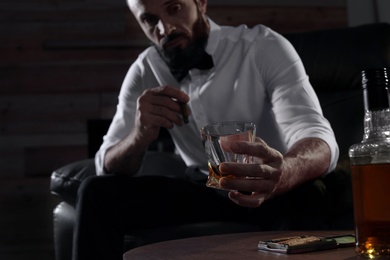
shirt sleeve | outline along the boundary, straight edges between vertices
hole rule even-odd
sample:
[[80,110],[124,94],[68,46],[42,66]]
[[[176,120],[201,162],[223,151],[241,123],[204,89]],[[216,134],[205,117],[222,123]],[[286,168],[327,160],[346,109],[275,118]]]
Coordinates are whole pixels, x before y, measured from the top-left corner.
[[327,172],[331,172],[335,169],[339,155],[339,149],[333,131],[329,122],[323,115],[319,101],[315,92],[310,83],[302,62],[292,45],[283,37],[278,34],[270,31],[269,44],[265,44],[261,47],[267,49],[260,52],[269,57],[259,57],[268,61],[263,68],[259,68],[263,71],[263,79],[266,83],[267,91],[272,103],[275,118],[284,136],[288,148],[301,139],[310,137],[323,139],[328,145],[331,151],[331,162]]
[[102,175],[107,173],[104,167],[104,160],[107,150],[111,147],[115,145],[128,136],[133,127],[134,123],[138,96],[143,92],[141,79],[142,67],[137,60],[130,68],[127,73],[124,80],[119,94],[117,107],[116,108],[116,112],[107,133],[103,138],[103,142],[95,157],[96,175]]

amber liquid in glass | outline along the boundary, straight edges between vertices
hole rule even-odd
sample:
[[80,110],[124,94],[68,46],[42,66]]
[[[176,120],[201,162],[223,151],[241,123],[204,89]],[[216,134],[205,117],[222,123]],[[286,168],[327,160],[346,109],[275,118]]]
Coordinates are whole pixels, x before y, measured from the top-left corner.
[[208,164],[208,169],[209,173],[208,180],[206,184],[206,186],[219,189],[223,189],[219,186],[219,180],[223,177],[229,177],[234,178],[234,176],[230,175],[224,175],[220,173],[219,168],[219,164],[218,166],[214,166],[209,163]]
[[353,187],[356,236],[357,245],[356,250],[358,254],[371,258],[382,257],[390,257],[390,164],[370,164],[366,165],[351,165],[351,170]]

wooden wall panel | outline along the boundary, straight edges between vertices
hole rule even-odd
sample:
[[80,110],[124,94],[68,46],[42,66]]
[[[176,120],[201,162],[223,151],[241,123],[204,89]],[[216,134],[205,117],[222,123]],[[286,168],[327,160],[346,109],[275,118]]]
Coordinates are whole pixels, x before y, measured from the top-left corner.
[[258,7],[252,6],[210,6],[208,12],[210,17],[220,24],[237,25],[242,24],[246,24],[250,27],[260,23],[270,27],[275,30],[281,33],[285,33],[294,32],[345,27],[347,26],[347,11],[345,7],[331,6],[323,7],[307,6],[309,7],[301,6],[262,6]]
[[[0,135],[0,170],[1,168],[0,182],[4,179],[9,179],[36,176],[44,176],[48,177],[51,173],[56,168],[68,163],[78,160],[87,159],[87,147],[88,139],[85,129],[85,132],[65,134],[40,134]],[[39,154],[33,154],[36,150]]]
[[[99,99],[98,95],[38,95],[16,96],[6,96],[0,97],[0,120],[2,135],[13,134],[25,135],[32,134],[43,134],[76,133],[85,131],[85,125],[80,122],[95,115],[99,108]],[[70,127],[66,125],[71,124]]]
[[[0,135],[0,174],[0,184],[3,179],[24,178],[24,157],[22,156],[24,148],[17,146],[13,144],[11,138],[7,137],[3,137],[3,135]],[[6,138],[8,142],[5,141]]]
[[116,93],[106,93],[102,95],[100,101],[101,101],[100,112],[100,118],[110,118],[110,119],[114,116],[116,109],[116,108],[118,101],[118,92],[114,92]]
[[[18,1],[4,0],[0,5],[0,81],[0,178],[15,178],[45,175],[49,175],[54,167],[62,163],[84,157],[87,143],[86,122],[92,118],[111,118],[115,110],[119,88],[130,65],[141,51],[148,45],[148,41],[127,7],[125,1],[119,0],[106,1],[100,0],[24,0]],[[231,25],[244,24],[251,26],[262,23],[282,33],[289,32],[343,27],[347,26],[346,6],[311,6],[254,6],[239,6],[209,5],[209,16],[218,23]],[[50,159],[54,164],[42,163],[46,159]]]
[[50,169],[49,173],[60,167],[64,165],[75,161],[84,159],[88,157],[88,153],[87,148],[84,143],[84,145],[74,146],[76,145],[57,146],[52,146],[26,147],[24,155],[25,159],[24,167],[25,169],[25,176],[28,177],[47,176],[47,169]]
[[73,94],[79,94],[82,96],[86,94],[98,94],[104,92],[118,92],[122,83],[124,77],[129,67],[129,62],[123,62],[115,61],[96,61],[64,62],[52,63],[46,62],[29,64],[11,65],[0,68],[0,91],[1,95],[11,95],[16,98],[20,95],[29,95],[62,94],[66,95]]

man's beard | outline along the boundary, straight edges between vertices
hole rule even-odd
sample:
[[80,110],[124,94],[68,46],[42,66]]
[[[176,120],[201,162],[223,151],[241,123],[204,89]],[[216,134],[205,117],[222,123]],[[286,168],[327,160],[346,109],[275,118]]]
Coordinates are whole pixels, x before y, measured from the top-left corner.
[[[208,33],[206,21],[203,20],[201,15],[198,12],[198,19],[193,28],[193,32],[194,38],[186,48],[176,47],[170,50],[167,50],[156,45],[155,46],[162,59],[164,60],[170,69],[191,69],[196,62],[199,57],[201,57],[204,52],[208,37]],[[178,37],[182,37],[180,33],[173,33],[173,34],[166,36],[162,43],[169,44],[170,42]]]

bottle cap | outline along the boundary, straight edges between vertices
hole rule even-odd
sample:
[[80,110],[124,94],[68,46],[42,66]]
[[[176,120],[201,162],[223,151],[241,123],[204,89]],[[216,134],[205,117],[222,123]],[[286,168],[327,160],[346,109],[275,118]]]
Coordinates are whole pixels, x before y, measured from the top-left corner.
[[370,110],[379,110],[386,109],[390,107],[388,87],[388,83],[387,70],[386,68],[381,68],[379,69],[370,69],[362,71],[362,85],[364,92],[364,101],[365,109]]

